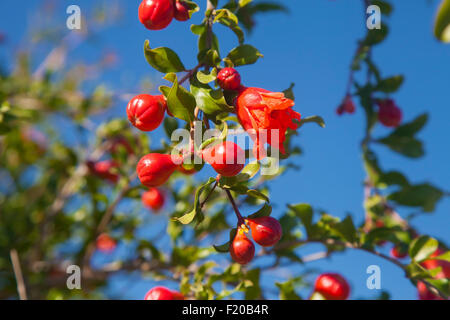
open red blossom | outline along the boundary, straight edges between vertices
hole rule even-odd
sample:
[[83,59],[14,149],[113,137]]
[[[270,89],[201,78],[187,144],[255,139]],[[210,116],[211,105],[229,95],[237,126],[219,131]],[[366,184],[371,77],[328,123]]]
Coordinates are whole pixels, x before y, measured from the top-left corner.
[[[241,124],[254,141],[253,151],[256,158],[260,159],[264,157],[264,143],[268,143],[277,148],[284,154],[285,150],[283,144],[285,140],[286,130],[289,128],[294,130],[298,128],[298,124],[293,119],[300,121],[301,115],[293,110],[294,101],[285,97],[283,93],[277,92],[271,92],[264,89],[251,87],[247,88],[243,87],[240,90],[236,100],[236,109],[239,120]],[[278,133],[278,139],[274,136],[272,142],[272,136]]]

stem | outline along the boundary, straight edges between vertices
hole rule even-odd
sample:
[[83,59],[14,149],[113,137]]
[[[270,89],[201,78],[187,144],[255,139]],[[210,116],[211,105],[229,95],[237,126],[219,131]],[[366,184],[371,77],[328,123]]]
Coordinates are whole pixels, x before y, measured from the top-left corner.
[[218,184],[218,182],[217,180],[209,192],[206,197],[200,205],[200,207],[202,210],[204,206],[214,191]]
[[20,261],[18,253],[16,249],[11,249],[10,252],[10,256],[17,284],[17,288],[20,300],[27,300],[27,295],[26,288],[20,263]]
[[242,216],[231,194],[230,190],[225,190],[226,193],[230,201],[235,212],[236,216],[238,220],[238,226],[245,224],[244,218]]
[[182,84],[187,80],[200,69],[203,65],[204,64],[200,63],[192,69],[187,71],[186,75],[181,78],[178,83],[179,83],[180,86]]

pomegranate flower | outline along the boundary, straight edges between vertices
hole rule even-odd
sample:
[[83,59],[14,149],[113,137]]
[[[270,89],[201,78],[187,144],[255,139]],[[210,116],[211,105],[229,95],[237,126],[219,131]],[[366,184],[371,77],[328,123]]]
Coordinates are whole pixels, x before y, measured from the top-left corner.
[[[271,92],[263,89],[251,87],[241,87],[236,100],[236,110],[238,118],[241,124],[254,141],[253,153],[258,160],[264,157],[264,143],[267,142],[272,146],[278,148],[284,155],[285,151],[283,144],[285,140],[286,130],[289,128],[293,130],[298,129],[298,124],[294,122],[294,119],[300,121],[301,115],[293,110],[294,101],[285,97],[283,93],[279,92]],[[278,140],[274,135],[278,135]]]

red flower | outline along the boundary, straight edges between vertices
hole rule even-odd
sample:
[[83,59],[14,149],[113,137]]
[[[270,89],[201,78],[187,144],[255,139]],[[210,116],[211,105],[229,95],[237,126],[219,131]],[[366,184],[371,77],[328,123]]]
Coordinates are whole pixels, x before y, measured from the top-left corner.
[[[236,100],[236,105],[237,113],[240,123],[255,142],[253,150],[256,158],[260,159],[264,157],[264,143],[266,142],[276,147],[283,153],[286,153],[283,145],[287,128],[294,130],[298,128],[298,124],[294,122],[294,118],[299,121],[301,119],[301,115],[293,110],[294,101],[285,97],[283,93],[277,92],[272,92],[258,88],[248,88],[242,87]],[[272,135],[276,133],[276,129],[278,132],[279,141],[272,141]]]

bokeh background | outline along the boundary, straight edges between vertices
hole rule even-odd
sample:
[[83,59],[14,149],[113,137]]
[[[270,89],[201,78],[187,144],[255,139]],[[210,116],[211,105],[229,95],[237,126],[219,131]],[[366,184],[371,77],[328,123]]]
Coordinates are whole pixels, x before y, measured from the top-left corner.
[[[326,129],[315,126],[304,126],[296,138],[304,153],[293,160],[301,167],[301,171],[292,171],[273,182],[272,197],[275,218],[289,203],[308,202],[341,218],[350,212],[358,224],[364,220],[362,183],[364,176],[359,147],[364,128],[363,112],[359,108],[354,115],[337,116],[335,111],[344,94],[351,61],[359,39],[366,33],[364,11],[360,2],[349,0],[325,0],[309,1],[287,0],[282,3],[290,9],[288,14],[281,12],[258,16],[257,26],[246,41],[257,47],[265,56],[256,64],[240,68],[244,84],[281,91],[295,81],[296,110],[305,116],[318,114],[325,119]],[[145,39],[149,39],[151,46],[169,46],[181,56],[185,66],[196,66],[196,53],[193,49],[197,40],[187,27],[188,23],[174,22],[164,30],[152,33],[142,27],[137,18],[138,1],[121,0],[109,1],[40,1],[36,0],[22,1],[5,0],[0,2],[0,32],[6,37],[0,47],[0,67],[9,71],[20,48],[33,47],[33,68],[37,67],[62,36],[66,36],[73,31],[65,29],[67,5],[79,4],[82,14],[95,12],[97,7],[107,6],[106,15],[102,18],[108,26],[97,33],[95,39],[75,45],[69,53],[66,63],[96,61],[109,54],[115,62],[91,82],[86,83],[85,91],[101,82],[117,95],[112,108],[91,121],[97,124],[112,116],[125,116],[126,101],[118,96],[140,93],[143,87],[150,93],[157,93],[158,86],[165,83],[160,74],[150,68],[143,57],[142,48]],[[439,1],[394,1],[395,10],[389,19],[390,31],[387,41],[374,49],[374,59],[388,74],[405,74],[406,81],[395,97],[407,121],[424,112],[430,112],[430,120],[420,135],[426,145],[426,156],[417,160],[406,159],[388,151],[382,146],[375,148],[385,169],[399,168],[415,182],[428,181],[445,189],[450,187],[450,109],[449,103],[450,47],[439,42],[432,36],[432,24]],[[382,289],[390,292],[393,299],[416,299],[416,289],[397,267],[374,256],[360,251],[350,251],[308,264],[308,268],[339,272],[351,281],[352,298],[373,297],[380,293],[366,288],[366,268],[371,264],[380,265],[382,272]],[[413,220],[412,225],[422,233],[450,242],[450,201],[447,197],[438,203],[436,211],[431,214],[422,214]],[[119,275],[112,278],[105,290],[111,298],[142,299],[146,291],[155,283],[151,280]],[[46,24],[59,26],[63,31],[54,35],[53,41],[33,42],[33,30]],[[158,231],[168,218],[163,214],[147,219],[140,232],[144,234]],[[224,28],[217,27],[224,53],[235,45],[235,36]],[[62,122],[59,138],[68,144],[78,144],[72,129]],[[282,268],[271,274],[267,281],[285,278],[296,271]],[[299,252],[307,254],[320,250],[321,246],[311,245]],[[121,244],[115,255],[127,255],[127,245]],[[205,168],[198,179],[214,175],[210,168]],[[151,132],[152,140],[157,144],[162,131]],[[191,22],[200,24],[201,14],[196,13]],[[388,133],[386,129],[380,126],[376,130],[376,134]],[[98,256],[98,263],[115,257]],[[406,214],[412,210],[400,210],[400,214]],[[205,5],[200,0],[199,4],[203,10]],[[380,249],[387,252],[388,247]]]

